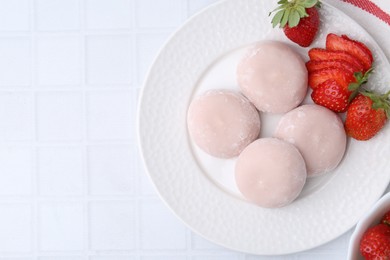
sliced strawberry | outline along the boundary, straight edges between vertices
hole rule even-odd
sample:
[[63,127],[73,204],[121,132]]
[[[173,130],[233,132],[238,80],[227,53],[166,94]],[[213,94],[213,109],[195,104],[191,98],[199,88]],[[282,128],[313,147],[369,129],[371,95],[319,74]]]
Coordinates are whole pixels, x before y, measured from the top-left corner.
[[362,46],[353,41],[339,36],[331,33],[327,35],[326,44],[326,48],[327,50],[336,51],[344,51],[350,54],[360,61],[363,65],[364,69],[364,71],[367,71],[370,67],[371,69],[372,61],[371,56],[367,54],[365,49],[361,47]]
[[320,84],[326,81],[326,80],[333,79],[341,86],[345,89],[347,90],[350,83],[355,81],[353,74],[346,70],[341,68],[324,68],[326,69],[322,69],[314,71],[310,73],[309,74],[308,81],[309,85],[313,90],[317,88],[319,84]]
[[373,56],[371,50],[363,43],[362,42],[351,39],[346,35],[342,35],[341,37],[343,37],[345,39],[352,41],[357,44],[360,45],[360,46],[366,53],[369,57],[371,62],[372,63],[374,59],[373,60]]
[[328,68],[341,68],[346,70],[350,72],[350,73],[354,73],[356,71],[355,70],[354,66],[350,63],[344,60],[311,60],[306,63],[306,67],[309,73],[314,72],[312,71]]
[[352,55],[345,51],[335,51],[327,50],[319,48],[312,48],[308,53],[309,56],[311,60],[343,60],[349,62],[354,67],[354,71],[364,71],[364,67],[362,63]]
[[347,108],[348,104],[349,97],[351,92],[344,88],[343,86],[339,85],[337,81],[333,79],[329,79],[318,85],[318,87],[314,89],[311,95],[313,101],[317,104],[325,107],[335,112],[345,112]]

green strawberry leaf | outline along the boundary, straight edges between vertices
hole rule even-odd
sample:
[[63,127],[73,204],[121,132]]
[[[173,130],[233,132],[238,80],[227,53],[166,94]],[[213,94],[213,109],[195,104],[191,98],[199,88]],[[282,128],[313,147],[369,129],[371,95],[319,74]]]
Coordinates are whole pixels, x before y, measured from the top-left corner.
[[288,21],[288,24],[290,28],[297,26],[300,20],[300,15],[297,10],[295,10],[293,9],[290,13]]
[[362,90],[364,91],[361,91],[361,94],[371,99],[372,101],[372,109],[376,109],[375,110],[379,109],[383,109],[386,115],[387,119],[390,119],[390,101],[388,98],[390,94],[390,90],[386,93],[381,95],[371,91],[366,90]]
[[354,76],[357,81],[357,82],[361,82],[361,81],[363,77],[363,76],[362,72],[356,72],[355,71]]
[[383,99],[385,104],[384,108],[385,106],[385,112],[388,120],[389,118],[390,120],[390,102],[389,98],[390,94],[390,91],[386,92],[386,93],[382,95],[382,99]]
[[280,28],[284,28],[286,25],[288,21],[290,13],[290,8],[289,8],[287,9],[286,9],[283,16],[281,20],[280,27]]
[[299,23],[301,18],[309,16],[305,9],[320,5],[320,0],[279,0],[278,2],[279,6],[269,13],[270,17],[272,13],[276,13],[271,22],[274,28],[278,23],[280,28],[284,28],[287,24],[291,27],[296,27]]
[[374,69],[372,66],[370,69],[366,71],[362,78],[362,82],[365,83],[367,82],[369,77],[371,74],[372,72],[373,74]]
[[269,11],[269,15],[267,16],[269,16],[273,13],[279,10],[283,10],[284,8],[284,6],[280,6],[276,8],[270,12]]
[[280,23],[281,23],[281,20],[284,14],[284,10],[279,10],[281,11],[278,11],[275,15],[272,20],[272,24],[274,28],[275,27]]
[[308,15],[305,8],[302,6],[298,6],[297,5],[296,10],[299,14],[301,18],[306,17],[308,17]]
[[372,99],[375,98],[375,93],[371,92],[373,91],[365,90],[365,89],[361,91],[361,94]]
[[306,0],[303,4],[303,5],[305,8],[309,8],[313,7],[317,4],[318,0]]
[[351,103],[354,98],[355,100],[355,98],[359,93],[358,89],[354,90],[351,94],[348,99],[348,104],[350,104]]
[[348,87],[349,92],[350,91],[354,91],[360,87],[360,84],[355,82],[354,83],[350,83]]
[[361,86],[368,82],[369,75],[372,73],[373,69],[374,68],[370,68],[363,76],[363,73],[361,72],[355,72],[354,75],[356,82],[350,83],[347,90],[352,91],[352,92],[348,100],[348,103],[352,102],[352,101],[358,94],[360,92],[364,95],[369,97],[373,100],[375,99],[377,95],[365,90],[360,90]]
[[376,110],[382,108],[381,104],[377,102],[375,102],[372,104],[372,108]]
[[388,101],[389,103],[390,101],[389,99],[390,95],[390,89],[389,91],[382,95],[382,98]]

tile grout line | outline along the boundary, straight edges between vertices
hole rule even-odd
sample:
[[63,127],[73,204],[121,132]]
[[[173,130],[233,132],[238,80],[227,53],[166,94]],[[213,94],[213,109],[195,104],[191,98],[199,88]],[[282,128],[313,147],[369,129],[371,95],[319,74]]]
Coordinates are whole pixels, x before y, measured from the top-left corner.
[[[103,140],[89,141],[85,141],[86,145],[90,146],[99,145],[108,145],[106,146],[115,145],[132,145],[134,144],[134,140],[130,139],[126,139],[120,140],[122,139],[110,140],[105,140],[101,139]],[[37,141],[36,146],[39,147],[46,147],[65,146],[75,146],[80,145],[80,142],[71,140],[73,141]],[[20,141],[0,141],[0,145],[21,146],[26,146],[26,144]]]
[[[86,36],[85,32],[86,20],[86,15],[85,0],[79,0],[79,6],[80,10],[79,15],[79,21],[80,29],[79,33],[80,41],[80,59],[81,68],[80,79],[82,95],[82,99],[83,107],[82,105],[83,127],[82,139],[83,155],[83,185],[84,183],[83,191],[83,220],[84,226],[83,251],[89,253],[90,245],[89,215],[89,206],[90,202],[88,198],[89,192],[89,185],[88,144],[88,123],[87,108],[88,104],[87,97],[87,90],[86,86],[87,82],[86,75]],[[85,257],[89,258],[89,255],[85,256]]]
[[[109,91],[128,91],[132,89],[132,85],[116,84],[95,86],[86,84],[87,86],[86,85],[87,90],[94,91],[102,91],[100,92]],[[74,92],[78,91],[78,90],[76,86],[68,87],[65,85],[61,86],[59,85],[55,86],[51,85],[52,86],[44,87],[35,87],[34,90],[38,92],[50,92],[48,93],[57,92]],[[23,87],[17,86],[3,88],[0,85],[0,92],[22,92],[31,91],[31,87],[21,86]]]
[[[83,33],[86,36],[130,36],[137,33],[141,34],[158,33],[165,33],[172,34],[172,30],[178,29],[174,26],[170,26],[168,27],[161,27],[157,29],[155,28],[142,28],[142,27],[135,29],[106,29],[84,30]],[[76,30],[72,31],[63,31],[59,30],[57,31],[35,31],[35,34],[39,36],[51,36],[55,37],[66,36],[76,36],[80,35],[80,32]],[[0,31],[0,38],[21,38],[30,37],[30,32],[8,32]]]
[[33,193],[32,197],[33,201],[33,210],[32,237],[33,257],[38,260],[39,250],[39,209],[39,182],[38,145],[39,142],[38,137],[38,133],[37,122],[38,118],[37,111],[37,92],[35,88],[37,80],[37,76],[35,67],[36,59],[36,50],[35,19],[35,13],[36,9],[35,4],[35,0],[30,0],[30,27],[31,49],[31,64],[30,62],[31,70],[30,81],[31,87],[33,91],[33,119],[34,127],[32,127],[33,135],[33,143],[34,141],[33,150]]
[[[141,193],[140,176],[136,171],[134,181],[134,188],[135,196],[134,194],[135,203],[134,207],[135,217],[134,223],[135,233],[135,249],[137,260],[141,260],[142,258],[141,254],[142,250],[142,245],[141,240],[142,236],[142,232],[140,228],[141,224],[141,203],[142,197]],[[130,13],[132,18],[131,21],[131,26],[133,34],[132,35],[132,54],[134,58],[132,62],[132,84],[136,86],[138,79],[138,66],[139,62],[138,57],[138,48],[139,44],[137,36],[138,27],[137,16],[137,1],[131,1],[130,8],[131,8]],[[138,104],[138,96],[136,95],[135,103]],[[133,135],[134,140],[137,138]]]
[[[194,257],[194,252],[193,247],[194,243],[193,238],[193,232],[187,227],[186,226],[187,232],[186,231],[187,243],[187,260],[192,260]],[[189,0],[186,0],[182,11],[182,19],[183,21],[187,19],[189,17],[190,13],[190,4]]]

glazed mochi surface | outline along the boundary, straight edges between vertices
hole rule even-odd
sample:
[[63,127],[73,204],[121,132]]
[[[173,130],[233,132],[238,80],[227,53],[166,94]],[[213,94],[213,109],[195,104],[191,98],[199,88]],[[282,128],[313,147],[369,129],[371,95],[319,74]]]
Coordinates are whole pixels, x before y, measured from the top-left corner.
[[259,136],[260,128],[260,119],[258,111],[255,108],[244,96],[237,92],[228,90],[210,90],[195,98],[190,104],[187,115],[187,124],[190,135],[194,142],[205,152],[216,157],[223,158],[231,158],[239,155],[242,150]]
[[254,44],[241,61],[237,68],[237,80],[241,90],[246,97],[255,105],[258,110],[271,113],[285,113],[296,107],[302,102],[306,95],[307,91],[307,80],[308,76],[304,61],[301,56],[287,45],[281,42],[273,41],[266,41]]
[[346,136],[342,121],[337,115],[328,109],[318,105],[303,105],[289,112],[282,117],[276,130],[274,136],[287,141],[295,145],[301,153],[306,162],[308,177],[318,176],[336,168],[342,159],[346,148]]
[[307,176],[305,163],[303,157],[295,146],[282,140],[275,138],[263,138],[257,140],[246,147],[237,160],[235,171],[235,178],[240,191],[246,199],[255,204],[262,207],[272,208],[285,206],[293,201],[301,192],[306,181]]

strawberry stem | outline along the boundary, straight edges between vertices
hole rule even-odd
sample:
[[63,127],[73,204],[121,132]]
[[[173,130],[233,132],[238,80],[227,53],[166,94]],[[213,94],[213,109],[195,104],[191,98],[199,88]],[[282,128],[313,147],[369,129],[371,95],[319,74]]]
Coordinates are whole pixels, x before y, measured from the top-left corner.
[[390,102],[389,98],[390,94],[390,89],[388,92],[383,95],[383,97],[385,105],[385,112],[388,119],[390,119]]
[[[369,76],[373,73],[374,68],[372,66],[371,68],[364,73],[364,74],[361,72],[355,72],[354,75],[356,82],[350,83],[347,90],[352,91],[352,92],[348,99],[348,105],[361,91],[361,86],[367,83],[368,81]],[[365,90],[362,91],[365,92]]]
[[384,100],[385,99],[389,99],[390,93],[390,89],[388,92],[383,95]]
[[374,92],[365,90],[360,92],[362,93],[361,94],[368,97],[372,100],[372,108],[376,110],[379,109],[383,109],[385,113],[387,118],[390,119],[390,101],[388,98],[390,94],[390,91],[387,92],[387,93],[380,95]]

